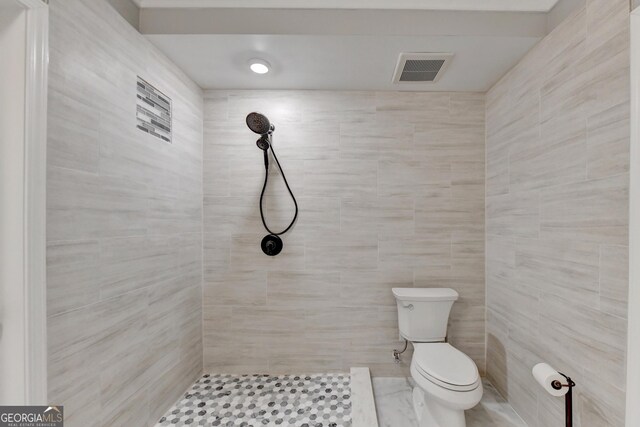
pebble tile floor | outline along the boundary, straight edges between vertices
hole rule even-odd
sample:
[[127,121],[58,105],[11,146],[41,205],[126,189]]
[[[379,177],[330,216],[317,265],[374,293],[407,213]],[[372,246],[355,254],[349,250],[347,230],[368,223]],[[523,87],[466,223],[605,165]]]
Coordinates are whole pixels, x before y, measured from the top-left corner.
[[283,375],[279,376],[265,375],[225,375],[220,374],[202,376],[176,405],[169,410],[157,423],[155,427],[178,426],[230,426],[253,427],[291,426],[300,427],[351,427],[351,409],[350,376],[345,374]]

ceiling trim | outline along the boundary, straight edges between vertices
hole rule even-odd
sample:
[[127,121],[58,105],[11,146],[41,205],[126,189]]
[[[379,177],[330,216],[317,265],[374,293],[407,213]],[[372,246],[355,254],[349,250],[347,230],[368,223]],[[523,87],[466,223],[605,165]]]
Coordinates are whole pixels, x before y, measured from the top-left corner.
[[547,13],[457,11],[359,10],[260,9],[240,8],[206,8],[202,9],[186,8],[142,8],[140,14],[140,30],[142,34],[243,34],[272,35],[333,35],[442,36],[481,36],[542,37],[547,33]]
[[378,9],[411,10],[440,10],[463,11],[502,11],[525,12],[549,12],[559,0],[417,0],[396,0],[392,1],[386,0],[133,0],[139,7],[146,8],[229,8],[294,9]]

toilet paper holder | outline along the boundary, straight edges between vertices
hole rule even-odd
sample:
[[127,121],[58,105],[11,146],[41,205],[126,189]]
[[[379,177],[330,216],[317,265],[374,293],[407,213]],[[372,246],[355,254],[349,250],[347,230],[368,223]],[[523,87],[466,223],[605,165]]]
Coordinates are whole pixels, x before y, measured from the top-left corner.
[[572,406],[572,390],[577,384],[568,376],[556,370],[547,364],[545,363],[537,363],[532,370],[532,374],[536,381],[551,395],[557,397],[565,396],[565,427],[572,427],[573,423]]
[[574,381],[569,377],[561,372],[557,372],[566,379],[567,383],[562,385],[561,381],[556,380],[551,383],[552,388],[556,390],[560,390],[563,388],[567,387],[568,391],[565,395],[565,427],[572,427],[572,389],[576,385]]

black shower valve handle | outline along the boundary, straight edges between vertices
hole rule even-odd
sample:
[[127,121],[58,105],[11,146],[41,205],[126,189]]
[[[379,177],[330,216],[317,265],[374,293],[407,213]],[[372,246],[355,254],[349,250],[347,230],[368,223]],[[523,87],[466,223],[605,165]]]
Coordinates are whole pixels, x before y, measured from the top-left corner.
[[282,251],[283,247],[283,242],[278,236],[270,234],[264,237],[261,243],[261,247],[264,253],[269,256],[276,256]]
[[274,242],[273,241],[269,241],[268,243],[267,241],[266,248],[267,252],[270,256],[274,251],[276,246]]

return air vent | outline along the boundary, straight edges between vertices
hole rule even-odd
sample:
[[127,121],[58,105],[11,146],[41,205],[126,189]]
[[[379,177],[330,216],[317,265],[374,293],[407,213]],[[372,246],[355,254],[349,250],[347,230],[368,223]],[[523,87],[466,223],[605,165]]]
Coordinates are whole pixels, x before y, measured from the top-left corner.
[[438,81],[446,69],[454,54],[432,53],[402,53],[400,55],[393,79],[393,82],[397,84],[410,83],[434,83]]

